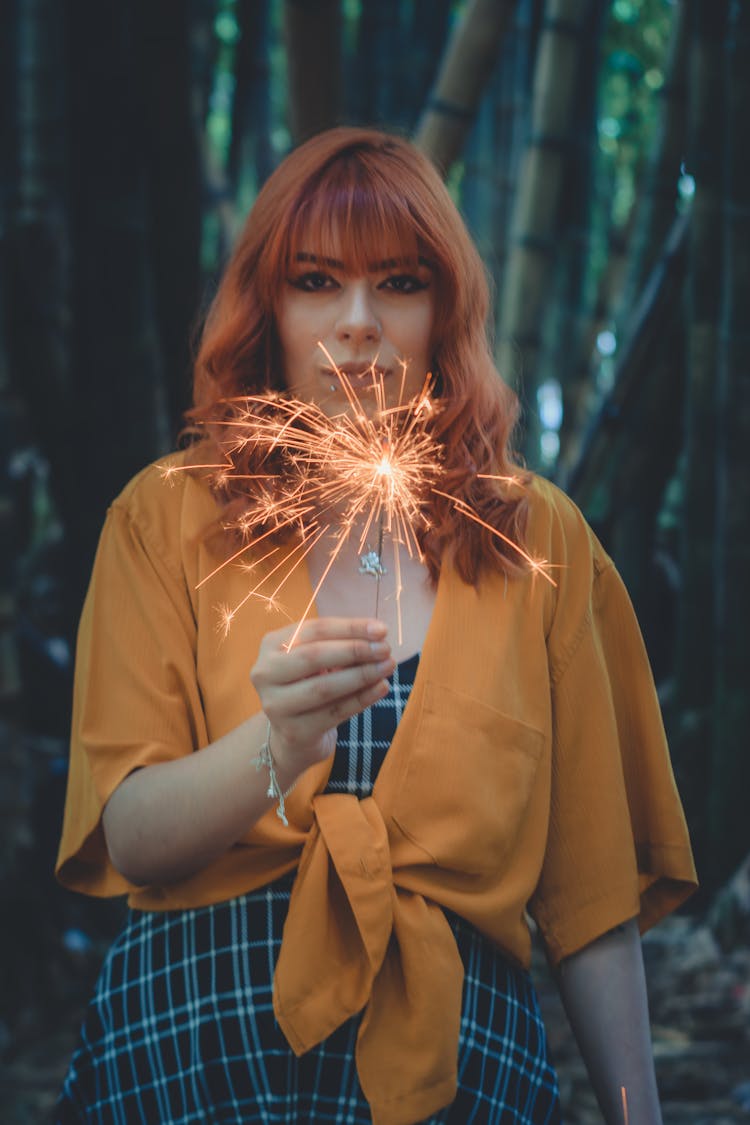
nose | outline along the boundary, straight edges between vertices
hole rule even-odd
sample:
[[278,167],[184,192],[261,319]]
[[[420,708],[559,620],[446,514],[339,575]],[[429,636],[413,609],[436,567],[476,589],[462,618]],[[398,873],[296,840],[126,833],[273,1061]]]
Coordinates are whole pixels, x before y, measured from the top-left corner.
[[349,283],[344,290],[336,324],[336,335],[338,340],[358,347],[363,344],[376,343],[380,340],[382,329],[373,304],[370,286],[366,279]]

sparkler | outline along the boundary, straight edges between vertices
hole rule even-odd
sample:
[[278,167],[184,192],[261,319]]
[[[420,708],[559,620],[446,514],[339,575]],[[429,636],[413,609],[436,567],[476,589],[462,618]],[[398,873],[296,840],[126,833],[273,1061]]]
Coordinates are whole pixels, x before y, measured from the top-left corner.
[[[227,436],[220,442],[223,461],[204,466],[218,487],[233,487],[235,482],[256,481],[252,490],[241,486],[246,503],[240,516],[224,525],[238,534],[242,545],[198,584],[200,588],[228,565],[242,566],[250,575],[261,566],[265,571],[236,606],[221,606],[219,627],[226,635],[237,612],[252,598],[261,598],[270,607],[278,605],[285,581],[321,540],[328,538],[332,544],[327,563],[287,647],[292,648],[320,590],[346,543],[358,533],[359,572],[376,577],[375,616],[378,612],[381,576],[386,573],[382,558],[385,535],[393,541],[399,642],[401,637],[399,548],[403,547],[410,557],[421,557],[418,534],[429,526],[424,504],[431,493],[448,499],[462,516],[474,520],[517,552],[532,570],[554,585],[545,560],[537,560],[475,513],[468,503],[438,488],[442,475],[442,449],[430,430],[436,406],[430,395],[431,377],[429,373],[418,396],[403,402],[406,363],[402,364],[402,377],[396,405],[388,406],[384,380],[373,363],[361,397],[321,344],[347,400],[344,411],[330,417],[318,405],[271,392],[230,399],[221,425]],[[243,473],[238,462],[248,452],[261,468],[268,464],[270,472]],[[164,467],[164,477],[197,467],[187,465]],[[483,476],[513,484],[516,478]],[[265,542],[264,553],[258,558],[258,548]],[[377,549],[369,546],[377,534]],[[244,561],[252,550],[253,562]]]

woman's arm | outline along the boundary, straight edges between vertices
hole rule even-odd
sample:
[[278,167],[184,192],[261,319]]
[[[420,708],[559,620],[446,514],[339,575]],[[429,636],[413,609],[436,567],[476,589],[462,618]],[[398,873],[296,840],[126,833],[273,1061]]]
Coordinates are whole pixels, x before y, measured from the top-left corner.
[[255,761],[270,727],[270,745],[280,785],[285,792],[307,768],[331,755],[336,747],[336,726],[387,693],[387,677],[393,669],[385,626],[375,621],[332,618],[320,618],[304,624],[291,651],[285,647],[296,630],[296,625],[266,635],[251,675],[264,709],[215,742],[176,760],[144,767],[128,775],[112,794],[103,811],[103,829],[114,868],[135,884],[163,884],[194,874],[235,844],[269,808],[267,769],[256,770]]
[[[561,962],[557,971],[557,982],[566,1012],[582,1054],[607,1125],[660,1125],[662,1121],[653,1063],[645,977],[640,938],[635,920],[631,920],[609,932]],[[623,1088],[626,1096],[627,1119],[623,1107]]]

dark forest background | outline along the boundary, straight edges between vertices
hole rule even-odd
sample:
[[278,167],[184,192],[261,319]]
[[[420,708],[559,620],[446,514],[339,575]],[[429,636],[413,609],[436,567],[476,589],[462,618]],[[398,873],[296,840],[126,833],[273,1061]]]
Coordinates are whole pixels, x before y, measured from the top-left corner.
[[120,905],[90,903],[56,889],[51,873],[61,818],[76,623],[106,507],[133,473],[174,446],[189,397],[192,340],[236,232],[260,185],[294,143],[335,123],[373,123],[411,136],[440,166],[494,279],[497,364],[524,404],[523,452],[530,465],[561,484],[581,507],[617,563],[633,598],[651,655],[704,888],[689,909],[701,910],[750,853],[750,754],[747,638],[750,630],[750,5],[742,0],[25,0],[5,0],[0,37],[0,806],[0,890],[3,899],[1,1048],[12,1053],[77,1008],[102,944],[119,918]]

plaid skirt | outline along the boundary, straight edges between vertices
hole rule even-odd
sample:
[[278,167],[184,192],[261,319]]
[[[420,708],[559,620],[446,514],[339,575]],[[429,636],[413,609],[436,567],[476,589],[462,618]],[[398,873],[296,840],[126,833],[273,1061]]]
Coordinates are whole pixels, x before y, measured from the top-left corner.
[[[370,1125],[371,1115],[357,1078],[354,1053],[359,1017],[351,1018],[319,1046],[298,1058],[291,1050],[275,1020],[272,1005],[272,978],[293,878],[288,876],[261,890],[214,906],[169,913],[131,911],[125,928],[107,956],[57,1108],[56,1125],[84,1122],[100,1125],[162,1125],[266,1123],[333,1122],[343,1125]],[[465,967],[456,1100],[430,1120],[436,1125],[550,1125],[561,1122],[556,1075],[547,1057],[545,1034],[529,975],[509,964],[478,932],[458,918],[449,917]]]
[[[306,1122],[369,1125],[372,1117],[357,1078],[354,1055],[360,1016],[347,1020],[330,1037],[298,1059],[275,1021],[272,1004],[273,975],[295,874],[291,873],[268,886],[223,903],[177,912],[130,912],[125,927],[106,958],[57,1107],[55,1125],[187,1125],[191,1123],[289,1125]],[[458,1066],[458,1091],[454,1102],[429,1120],[434,1125],[556,1125],[562,1121],[555,1071],[547,1056],[545,1033],[530,976],[507,962],[495,947],[462,919],[448,915],[465,969]],[[329,791],[368,793],[408,695],[417,662],[411,661],[395,669],[390,696],[340,729]]]

